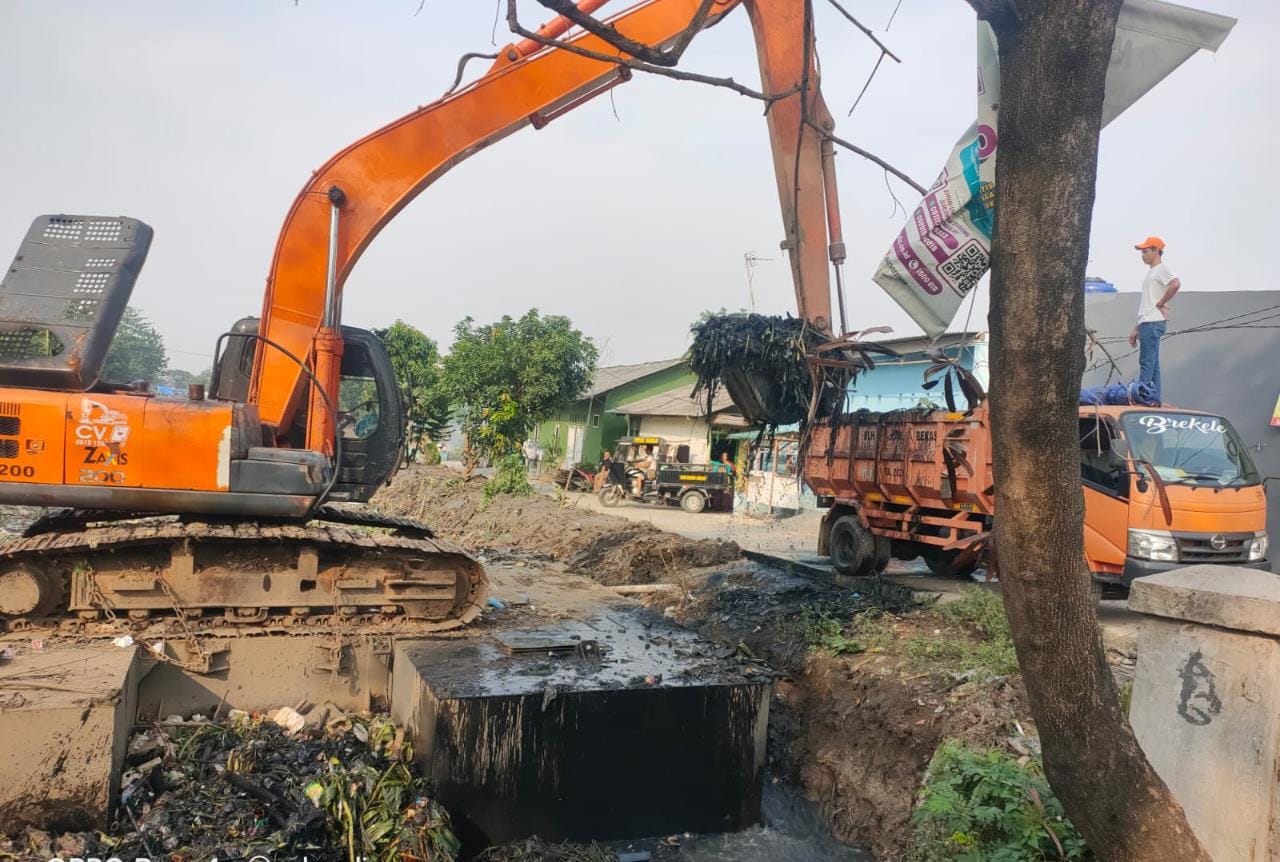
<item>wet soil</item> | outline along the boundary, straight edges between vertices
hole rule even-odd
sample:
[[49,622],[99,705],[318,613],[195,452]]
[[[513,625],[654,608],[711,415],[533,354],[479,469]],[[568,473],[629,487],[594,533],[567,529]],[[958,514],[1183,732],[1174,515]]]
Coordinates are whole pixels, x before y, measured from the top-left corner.
[[840,842],[871,847],[880,861],[905,859],[911,847],[910,817],[928,762],[940,742],[950,737],[981,745],[1000,746],[1014,734],[1015,720],[1028,727],[1029,710],[1020,680],[1013,678],[968,682],[911,668],[889,649],[841,656],[810,649],[803,622],[823,612],[843,620],[874,609],[899,615],[903,638],[915,627],[931,625],[928,614],[906,607],[903,592],[890,588],[879,595],[866,595],[755,563],[740,562],[709,573],[692,573],[684,578],[686,600],[667,609],[667,615],[716,641],[740,643],[785,675],[776,681],[769,728],[769,767],[774,775],[796,788],[815,804],[823,824]]

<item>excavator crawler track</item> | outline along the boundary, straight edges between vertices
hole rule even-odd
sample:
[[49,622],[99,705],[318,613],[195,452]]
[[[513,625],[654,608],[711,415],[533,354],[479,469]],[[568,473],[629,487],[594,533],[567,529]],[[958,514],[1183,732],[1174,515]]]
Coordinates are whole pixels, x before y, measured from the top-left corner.
[[309,522],[244,521],[85,510],[62,510],[40,517],[19,537],[0,544],[0,621],[10,630],[54,628],[92,634],[156,628],[186,632],[213,631],[313,632],[319,630],[432,632],[458,627],[477,618],[487,595],[483,566],[461,548],[435,536],[426,526],[410,520],[361,510],[321,507]]

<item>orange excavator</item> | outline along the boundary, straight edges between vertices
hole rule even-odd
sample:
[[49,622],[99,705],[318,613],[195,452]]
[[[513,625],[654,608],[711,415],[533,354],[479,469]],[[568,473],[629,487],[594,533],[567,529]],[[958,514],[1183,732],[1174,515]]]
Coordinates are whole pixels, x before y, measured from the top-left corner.
[[[485,601],[485,575],[478,562],[420,524],[329,502],[366,502],[397,470],[404,433],[404,413],[388,354],[373,334],[341,324],[343,287],[358,259],[387,221],[458,162],[525,126],[540,127],[631,78],[630,57],[561,16],[542,26],[537,37],[507,45],[487,72],[459,91],[401,118],[343,149],[316,172],[292,203],[276,246],[260,318],[244,318],[219,339],[209,396],[194,386],[185,400],[156,398],[146,383],[102,380],[102,365],[153,237],[148,225],[131,218],[55,215],[37,218],[0,286],[0,503],[68,508],[45,516],[4,547],[0,563],[0,616],[11,628],[49,621],[87,631],[117,618],[176,617],[186,629],[202,625],[310,626],[337,616],[364,624],[432,630],[473,620]],[[800,314],[821,331],[831,331],[828,262],[842,263],[832,146],[819,131],[834,127],[821,97],[804,0],[646,0],[606,21],[634,41],[663,49],[700,20],[705,30],[741,4],[753,25],[764,92],[774,96],[766,115]],[[592,14],[605,0],[579,0],[578,10]]]

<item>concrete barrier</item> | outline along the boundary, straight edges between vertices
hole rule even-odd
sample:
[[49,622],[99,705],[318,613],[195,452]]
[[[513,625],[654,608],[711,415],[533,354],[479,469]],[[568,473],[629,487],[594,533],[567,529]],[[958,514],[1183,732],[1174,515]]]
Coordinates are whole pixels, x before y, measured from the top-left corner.
[[1247,862],[1280,859],[1280,575],[1228,566],[1198,565],[1135,580],[1128,607],[1145,615],[1138,638],[1138,659],[1129,720],[1147,757],[1185,809],[1189,822],[1212,857],[1219,862]]

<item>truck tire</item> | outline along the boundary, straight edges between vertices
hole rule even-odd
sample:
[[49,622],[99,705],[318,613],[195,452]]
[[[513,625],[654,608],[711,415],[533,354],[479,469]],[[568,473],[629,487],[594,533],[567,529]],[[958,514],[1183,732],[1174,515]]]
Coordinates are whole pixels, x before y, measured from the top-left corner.
[[936,551],[926,553],[922,555],[930,571],[938,577],[965,580],[978,568],[976,560],[957,565],[956,560],[958,553],[954,551]]
[[704,494],[700,491],[691,489],[684,492],[680,498],[680,505],[683,510],[692,514],[697,514],[702,512],[706,508],[707,500]]
[[875,562],[875,544],[874,537],[854,516],[846,515],[839,518],[832,524],[829,540],[829,546],[832,563],[839,573],[849,576],[864,576],[870,573]]
[[616,507],[623,499],[624,494],[622,489],[616,485],[607,485],[599,492],[599,498],[602,505],[606,507]]
[[880,536],[873,536],[874,546],[874,554],[872,563],[871,574],[878,576],[882,574],[886,570],[892,555],[892,544],[890,539]]

